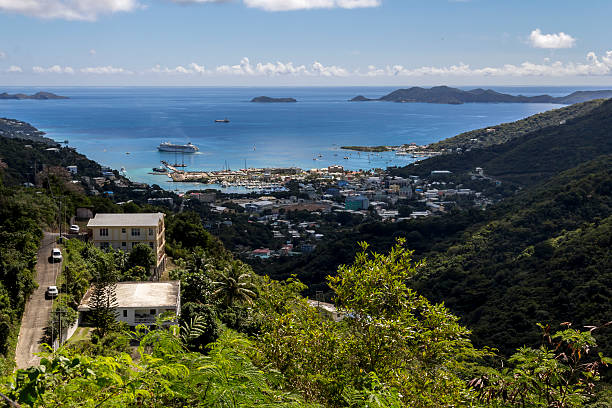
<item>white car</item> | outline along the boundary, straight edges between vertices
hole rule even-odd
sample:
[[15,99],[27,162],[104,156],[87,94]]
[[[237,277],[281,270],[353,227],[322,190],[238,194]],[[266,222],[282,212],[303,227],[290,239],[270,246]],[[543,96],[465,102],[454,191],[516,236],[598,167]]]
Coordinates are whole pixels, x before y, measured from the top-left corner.
[[53,248],[51,254],[51,261],[54,262],[61,262],[62,260],[62,254],[59,248]]
[[77,225],[71,225],[69,228],[69,232],[72,233],[78,234],[80,230],[80,227]]
[[49,298],[53,298],[58,296],[58,290],[57,286],[50,286],[46,289],[45,296],[45,297]]

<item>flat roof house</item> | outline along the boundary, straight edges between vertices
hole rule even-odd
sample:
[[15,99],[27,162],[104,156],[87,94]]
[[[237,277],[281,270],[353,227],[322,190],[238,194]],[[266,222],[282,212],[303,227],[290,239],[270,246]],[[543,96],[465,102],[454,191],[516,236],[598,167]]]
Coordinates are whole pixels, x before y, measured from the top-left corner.
[[[121,282],[116,284],[115,292],[117,301],[116,312],[116,319],[121,322],[125,322],[130,326],[135,326],[140,324],[149,325],[154,325],[158,316],[163,313],[169,312],[178,318],[180,314],[180,281],[148,282],[138,281],[140,282]],[[85,294],[78,307],[79,317],[79,323],[86,319],[87,313],[91,311],[89,303],[92,295],[92,287]]]
[[87,227],[91,232],[91,240],[96,247],[103,249],[111,248],[118,249],[128,252],[137,244],[142,243],[149,245],[156,256],[156,263],[153,272],[153,274],[158,280],[165,268],[166,260],[165,249],[165,234],[164,213],[110,214],[100,213],[88,221]]

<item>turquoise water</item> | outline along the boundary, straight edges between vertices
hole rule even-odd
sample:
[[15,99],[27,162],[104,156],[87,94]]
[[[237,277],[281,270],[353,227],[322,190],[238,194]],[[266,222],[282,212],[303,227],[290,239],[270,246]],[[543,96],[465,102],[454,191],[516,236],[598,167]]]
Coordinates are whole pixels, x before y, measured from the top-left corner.
[[[395,88],[352,87],[332,88],[168,88],[123,87],[117,88],[73,87],[44,89],[71,98],[67,100],[4,100],[0,101],[0,116],[27,121],[57,141],[69,140],[69,144],[92,159],[116,169],[124,168],[132,180],[158,184],[167,189],[177,188],[166,177],[148,174],[161,160],[185,162],[190,170],[219,170],[225,167],[233,169],[248,167],[278,167],[295,166],[306,169],[338,164],[350,169],[364,169],[409,164],[413,159],[391,153],[369,155],[340,150],[341,145],[394,145],[406,143],[428,144],[469,130],[516,120],[540,112],[560,107],[552,104],[466,104],[462,105],[402,104],[380,102],[352,103],[347,100],[359,94],[376,97],[386,94]],[[162,140],[181,144],[191,142],[199,146],[201,152],[184,156],[159,152],[156,148]],[[529,94],[546,93],[560,95],[570,93],[574,88],[495,88],[501,92]],[[297,98],[298,103],[261,104],[248,102],[252,98],[260,95]],[[40,88],[3,88],[9,92],[36,92]],[[230,123],[214,123],[215,119],[229,118]]]

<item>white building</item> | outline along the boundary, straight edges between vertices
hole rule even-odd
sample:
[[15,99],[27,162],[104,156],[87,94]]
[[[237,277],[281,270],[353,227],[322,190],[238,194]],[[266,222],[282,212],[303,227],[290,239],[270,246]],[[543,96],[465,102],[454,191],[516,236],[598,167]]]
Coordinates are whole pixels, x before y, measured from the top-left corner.
[[[121,282],[116,284],[115,292],[117,301],[116,309],[116,319],[121,322],[125,322],[130,326],[135,326],[140,324],[149,325],[154,325],[158,316],[164,313],[168,313],[174,317],[172,321],[176,322],[180,313],[180,281],[148,282],[142,282]],[[91,311],[90,304],[92,293],[91,287],[84,296],[78,308],[80,323],[87,320],[87,314]]]

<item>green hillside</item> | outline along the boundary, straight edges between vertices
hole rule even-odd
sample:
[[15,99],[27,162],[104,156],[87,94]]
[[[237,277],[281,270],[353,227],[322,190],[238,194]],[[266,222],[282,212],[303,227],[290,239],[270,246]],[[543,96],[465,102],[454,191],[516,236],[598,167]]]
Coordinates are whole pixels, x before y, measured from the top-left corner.
[[604,101],[604,99],[597,99],[552,110],[533,115],[517,121],[465,132],[430,145],[432,149],[436,150],[441,149],[453,149],[460,148],[464,149],[475,148],[481,148],[503,143],[525,134],[551,126],[557,126],[562,122],[586,115],[594,109],[600,106]]
[[[598,107],[586,114],[567,121],[563,124],[548,127],[522,135],[505,143],[458,154],[451,154],[434,157],[394,171],[394,174],[406,176],[411,174],[428,175],[434,170],[449,170],[455,173],[467,172],[481,166],[486,174],[507,181],[525,185],[533,184],[592,159],[602,154],[612,153],[612,100],[607,100]],[[518,121],[515,126],[520,127]]]
[[[540,340],[534,325],[539,322],[558,323],[571,320],[579,324],[606,323],[612,315],[612,306],[609,301],[612,295],[612,155],[607,155],[565,172],[541,186],[527,190],[498,206],[492,219],[475,227],[466,229],[461,239],[443,252],[429,256],[425,272],[415,282],[415,288],[438,301],[444,301],[449,308],[462,317],[463,322],[472,329],[477,343],[495,345],[506,353],[523,344],[532,345]],[[607,335],[605,345],[608,351],[612,349],[612,335]]]

